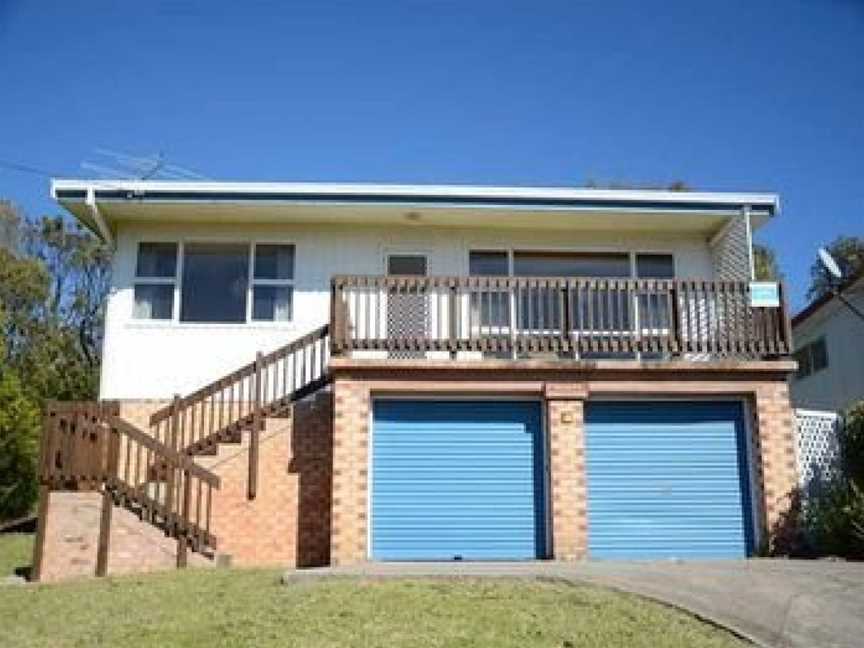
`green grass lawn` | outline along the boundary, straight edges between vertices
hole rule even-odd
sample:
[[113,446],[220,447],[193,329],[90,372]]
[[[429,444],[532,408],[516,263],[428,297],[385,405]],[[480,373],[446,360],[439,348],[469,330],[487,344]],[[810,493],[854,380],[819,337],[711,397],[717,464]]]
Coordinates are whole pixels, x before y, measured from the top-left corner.
[[33,543],[34,534],[16,533],[8,533],[4,534],[0,534],[0,578],[14,574],[16,569],[29,567],[32,559]]
[[278,571],[243,570],[189,570],[185,572],[0,589],[0,644],[22,648],[34,646],[296,646],[306,648],[353,646],[366,648],[443,646],[513,648],[552,647],[740,647],[746,645],[729,634],[678,611],[634,597],[596,588],[545,580],[416,579],[404,580],[360,580],[334,579],[281,586]]

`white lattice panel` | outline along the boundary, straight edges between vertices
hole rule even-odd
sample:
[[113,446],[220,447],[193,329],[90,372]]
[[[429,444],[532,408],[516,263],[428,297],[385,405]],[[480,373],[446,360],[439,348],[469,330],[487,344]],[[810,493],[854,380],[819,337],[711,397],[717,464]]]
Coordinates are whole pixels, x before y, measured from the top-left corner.
[[840,468],[840,454],[838,438],[839,417],[836,413],[823,411],[796,409],[795,414],[797,435],[797,456],[800,484],[802,488],[807,489],[813,485],[814,479],[818,482],[833,477]]
[[720,236],[713,243],[711,250],[716,279],[726,281],[751,281],[750,270],[750,242],[747,221],[741,216],[732,220]]

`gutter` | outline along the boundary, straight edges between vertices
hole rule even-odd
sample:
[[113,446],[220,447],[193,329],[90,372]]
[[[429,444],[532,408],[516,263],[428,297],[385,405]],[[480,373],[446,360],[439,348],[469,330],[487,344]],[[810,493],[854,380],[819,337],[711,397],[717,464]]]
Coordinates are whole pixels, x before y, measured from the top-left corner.
[[96,202],[96,193],[94,187],[89,187],[86,191],[85,203],[89,210],[103,240],[112,249],[114,249],[115,243],[113,236]]
[[96,181],[54,180],[52,187],[55,200],[72,202],[84,200],[91,190],[95,190],[95,197],[102,202],[175,203],[257,203],[309,204],[398,205],[477,208],[490,207],[517,209],[594,209],[624,211],[660,211],[697,212],[733,215],[748,207],[753,215],[775,216],[779,209],[779,198],[773,194],[678,192],[643,190],[608,190],[529,187],[482,187],[443,185],[376,185],[316,183],[232,183],[157,181],[121,181],[96,189]]

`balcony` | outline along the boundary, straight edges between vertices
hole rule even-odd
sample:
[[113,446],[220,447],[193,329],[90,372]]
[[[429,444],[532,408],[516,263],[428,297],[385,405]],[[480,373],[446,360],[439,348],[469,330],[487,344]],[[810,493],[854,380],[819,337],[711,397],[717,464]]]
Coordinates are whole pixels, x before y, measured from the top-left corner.
[[398,358],[498,358],[691,360],[696,361],[721,358],[756,360],[778,359],[791,355],[791,333],[782,285],[780,307],[751,307],[749,282],[659,279],[475,276],[350,276],[332,278],[331,309],[332,354]]

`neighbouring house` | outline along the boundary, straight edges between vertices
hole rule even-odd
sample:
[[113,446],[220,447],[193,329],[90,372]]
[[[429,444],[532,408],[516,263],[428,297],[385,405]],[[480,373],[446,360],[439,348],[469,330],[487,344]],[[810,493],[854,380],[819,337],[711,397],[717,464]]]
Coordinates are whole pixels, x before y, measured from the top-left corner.
[[51,403],[46,419],[40,474],[40,520],[34,565],[43,580],[151,569],[189,562],[301,566],[404,560],[493,560],[611,558],[738,558],[756,554],[781,520],[797,478],[787,377],[795,368],[782,286],[752,286],[752,231],[777,217],[778,198],[772,194],[503,187],[56,180],[51,190],[59,203],[116,249],[107,313],[99,403]]
[[[836,296],[829,292],[813,301],[792,319],[794,347],[794,356],[798,364],[798,369],[792,380],[791,387],[792,400],[796,407],[837,412],[841,412],[864,398],[864,321]],[[864,272],[860,272],[845,282],[842,288],[842,295],[859,311],[864,312]]]

